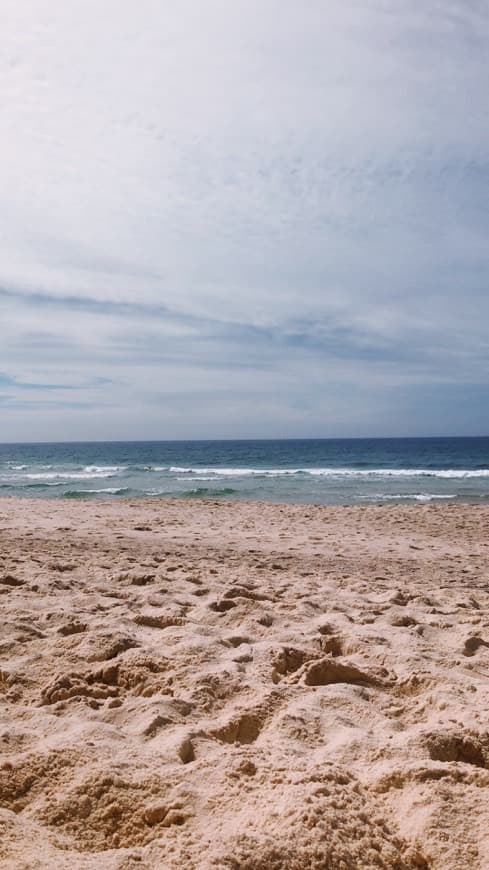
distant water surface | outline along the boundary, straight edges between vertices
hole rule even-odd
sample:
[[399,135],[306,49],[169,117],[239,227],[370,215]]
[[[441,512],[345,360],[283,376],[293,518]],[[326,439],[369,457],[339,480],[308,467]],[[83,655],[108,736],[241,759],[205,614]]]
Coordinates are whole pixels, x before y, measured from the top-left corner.
[[342,504],[396,502],[489,502],[489,437],[477,438],[370,439],[119,442],[88,443],[0,444],[0,494],[74,498],[92,497],[157,496],[203,497],[326,504]]

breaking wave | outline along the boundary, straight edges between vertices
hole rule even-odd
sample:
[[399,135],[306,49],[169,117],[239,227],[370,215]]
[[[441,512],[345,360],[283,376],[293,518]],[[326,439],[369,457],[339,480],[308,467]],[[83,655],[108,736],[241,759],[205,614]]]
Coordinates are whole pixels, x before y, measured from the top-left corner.
[[249,476],[266,477],[295,476],[332,477],[337,478],[348,477],[353,478],[360,477],[429,477],[451,479],[489,478],[489,469],[423,469],[387,468],[361,469],[350,467],[343,468],[327,467],[319,468],[265,469],[240,467],[230,468],[211,467],[207,468],[170,466],[169,471],[173,473],[192,475],[206,475],[202,477],[192,477],[196,480],[204,480],[213,479],[212,476],[229,477]]

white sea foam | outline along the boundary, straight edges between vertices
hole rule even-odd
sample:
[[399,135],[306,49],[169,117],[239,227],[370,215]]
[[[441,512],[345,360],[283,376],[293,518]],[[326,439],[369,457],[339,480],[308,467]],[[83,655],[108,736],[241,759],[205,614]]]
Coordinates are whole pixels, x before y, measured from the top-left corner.
[[[142,472],[168,472],[172,475],[177,475],[177,481],[209,481],[227,478],[259,477],[264,478],[274,478],[311,477],[316,478],[377,480],[395,478],[433,478],[453,480],[489,479],[489,469],[439,469],[375,468],[331,467],[267,468],[245,467],[211,467],[149,466]],[[46,470],[23,473],[28,465],[9,466],[9,471],[16,472],[14,480],[88,480],[115,476],[128,470],[128,466],[90,465],[78,470],[66,471],[50,466],[42,466]],[[0,479],[6,480],[7,476],[3,474]]]
[[25,474],[24,478],[31,480],[86,480],[104,478],[113,476],[113,471],[98,471],[94,472],[86,471],[81,472],[42,472]]
[[102,466],[93,465],[87,466],[84,469],[85,472],[90,473],[95,472],[93,473],[103,472],[114,473],[126,470],[127,466]]
[[428,502],[432,500],[443,499],[451,499],[456,498],[456,494],[415,493],[376,493],[369,495],[362,495],[357,497],[363,500],[373,501],[372,499],[381,501],[396,500],[414,500],[422,502]]
[[[313,470],[305,469],[267,469],[245,468],[221,468],[217,467],[205,468],[188,468],[171,466],[169,470],[174,473],[180,473],[196,475],[196,474],[228,477],[247,476],[290,476],[303,473],[306,474]],[[198,478],[192,477],[193,481]]]
[[168,491],[155,489],[153,488],[154,489],[145,490],[143,491],[143,495],[148,496],[167,496],[169,495]]
[[[201,476],[193,475],[191,479],[192,482],[208,482],[210,481],[215,482],[224,479],[224,477],[215,475],[207,476]],[[180,482],[184,482],[189,483],[189,477],[177,477],[176,480]]]
[[394,469],[390,468],[384,469],[324,468],[318,468],[314,469],[300,469],[301,472],[310,474],[314,476],[347,477],[369,477],[373,478],[392,477],[428,477],[448,479],[485,478],[489,477],[489,469],[472,470],[464,469]]
[[84,494],[95,494],[105,493],[114,494],[123,493],[127,491],[127,489],[123,487],[106,487],[108,488],[88,489],[84,489],[76,490],[77,493]]
[[227,468],[211,467],[207,468],[171,466],[169,470],[173,473],[193,475],[216,475],[225,477],[256,476],[275,477],[300,475],[339,478],[356,478],[429,477],[447,479],[489,478],[489,469],[478,469],[474,470],[464,469],[395,469],[391,468],[363,469],[324,467],[316,468],[268,469],[246,468],[241,467]]

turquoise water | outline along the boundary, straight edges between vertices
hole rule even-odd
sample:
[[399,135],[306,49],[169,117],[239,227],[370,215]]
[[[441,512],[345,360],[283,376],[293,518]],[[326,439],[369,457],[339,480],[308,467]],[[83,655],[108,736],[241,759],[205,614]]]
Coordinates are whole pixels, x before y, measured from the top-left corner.
[[489,438],[361,439],[232,441],[122,442],[46,444],[0,444],[0,494],[67,498],[137,496],[179,496],[191,498],[208,497],[329,504],[416,502],[420,503],[457,501],[482,503],[489,500]]

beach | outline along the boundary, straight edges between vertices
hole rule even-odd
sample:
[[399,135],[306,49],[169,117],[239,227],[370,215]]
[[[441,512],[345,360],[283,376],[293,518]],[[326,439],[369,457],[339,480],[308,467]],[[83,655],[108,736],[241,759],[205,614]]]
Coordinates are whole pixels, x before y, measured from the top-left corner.
[[2,498],[0,504],[0,866],[6,869],[54,868],[279,870],[373,868],[489,868],[489,505],[449,504],[321,506],[204,499],[84,499]]

